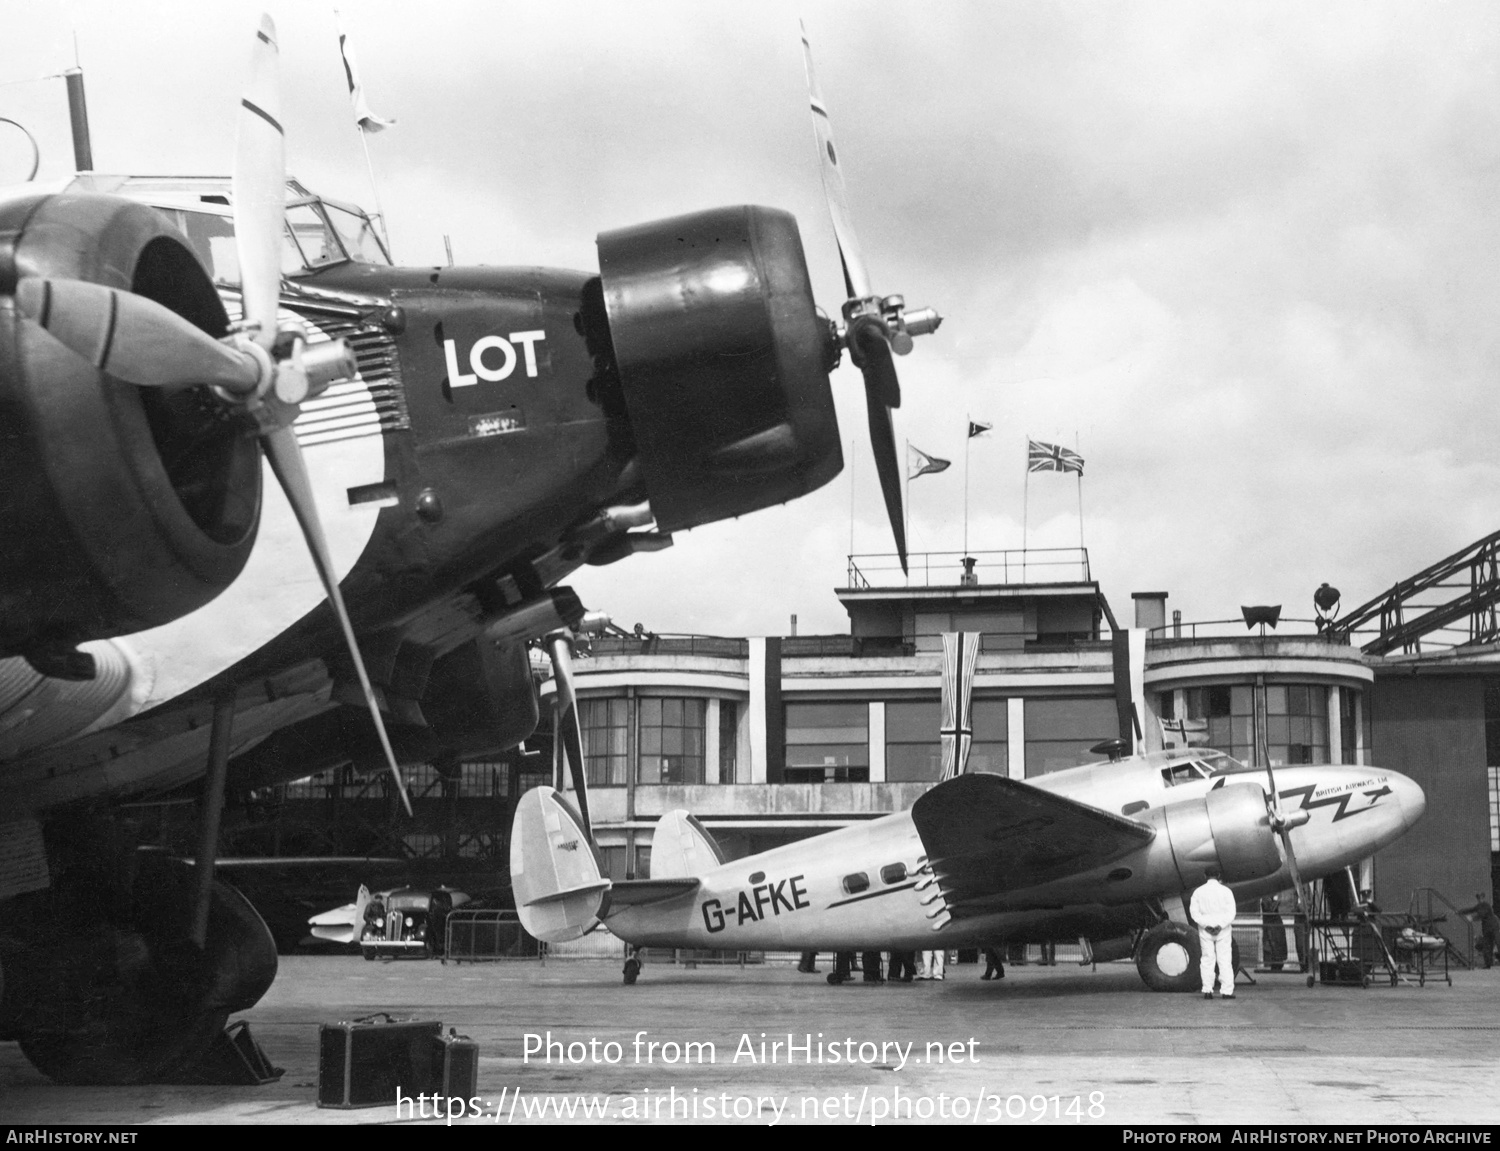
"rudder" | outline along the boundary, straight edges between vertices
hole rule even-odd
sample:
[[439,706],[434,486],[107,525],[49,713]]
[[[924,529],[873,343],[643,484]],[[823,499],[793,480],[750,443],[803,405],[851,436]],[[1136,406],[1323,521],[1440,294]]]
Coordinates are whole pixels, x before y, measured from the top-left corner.
[[601,861],[579,815],[569,802],[552,787],[543,786],[526,791],[517,804],[512,830],[510,857],[512,884],[518,915],[524,928],[537,939],[550,943],[578,939],[596,927],[610,881],[604,877]]
[[662,816],[654,829],[651,847],[651,878],[656,879],[687,877],[700,877],[725,863],[725,858],[721,848],[700,821],[684,810],[674,810]]

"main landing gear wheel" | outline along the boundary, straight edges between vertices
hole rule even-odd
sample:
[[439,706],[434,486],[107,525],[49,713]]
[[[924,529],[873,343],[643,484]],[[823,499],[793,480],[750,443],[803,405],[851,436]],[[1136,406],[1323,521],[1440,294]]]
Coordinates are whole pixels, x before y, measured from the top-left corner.
[[641,964],[638,959],[632,957],[625,962],[623,970],[623,977],[625,985],[635,985],[641,969]]
[[[46,912],[77,915],[64,921],[65,929],[35,943],[22,971],[11,970],[9,1006],[17,1018],[12,1030],[24,1054],[40,1071],[59,1083],[117,1085],[169,1081],[191,1069],[223,1029],[230,1013],[252,1006],[272,983],[276,968],[275,941],[254,909],[237,890],[218,882],[213,886],[207,947],[201,950],[188,938],[195,880],[191,868],[171,860],[142,858],[126,921],[108,922],[106,908],[86,893],[64,893]],[[99,912],[92,920],[80,913]]]
[[1196,930],[1183,924],[1167,921],[1156,925],[1146,933],[1137,956],[1137,966],[1141,978],[1153,991],[1186,992],[1200,990],[1199,971],[1200,950]]
[[[1192,992],[1201,990],[1200,965],[1201,951],[1197,928],[1168,920],[1156,925],[1146,933],[1137,955],[1137,965],[1141,978],[1153,991]],[[1237,972],[1240,965],[1238,942],[1231,940],[1232,967]]]

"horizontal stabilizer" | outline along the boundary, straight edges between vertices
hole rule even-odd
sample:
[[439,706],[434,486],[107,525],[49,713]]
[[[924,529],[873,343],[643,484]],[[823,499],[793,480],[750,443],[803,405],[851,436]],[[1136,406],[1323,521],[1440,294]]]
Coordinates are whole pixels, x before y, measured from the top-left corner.
[[578,939],[596,927],[610,884],[603,876],[601,861],[576,809],[554,788],[543,786],[524,792],[516,806],[511,839],[511,877],[518,915],[525,930],[538,939],[549,943]]
[[602,879],[597,882],[584,884],[574,887],[544,894],[531,899],[523,905],[527,907],[535,907],[551,903],[564,902],[578,896],[584,896],[610,890],[612,886],[611,881]]
[[610,885],[608,899],[603,915],[606,920],[611,914],[624,908],[666,903],[690,895],[700,888],[701,880],[691,877],[676,878],[657,878],[642,880],[617,881]]
[[721,848],[700,821],[686,811],[678,809],[667,813],[659,819],[653,831],[651,847],[651,876],[656,880],[671,878],[701,876],[722,865],[726,860]]
[[970,773],[945,781],[919,798],[912,807],[912,817],[949,910],[959,914],[964,905],[1031,888],[1089,870],[1119,858],[1151,841],[1156,834],[1151,827],[1004,776]]

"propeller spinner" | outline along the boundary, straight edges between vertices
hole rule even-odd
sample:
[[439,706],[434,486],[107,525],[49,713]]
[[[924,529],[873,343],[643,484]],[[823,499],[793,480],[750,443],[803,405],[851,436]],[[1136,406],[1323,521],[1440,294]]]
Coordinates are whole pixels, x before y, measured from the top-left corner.
[[250,80],[240,108],[232,188],[244,316],[239,332],[218,341],[151,299],[89,282],[28,277],[17,282],[15,296],[19,311],[71,350],[118,380],[144,387],[179,388],[207,384],[225,403],[242,408],[255,419],[263,451],[294,512],[341,629],[394,782],[408,816],[413,811],[344,603],[302,453],[292,427],[302,401],[357,371],[353,354],[342,340],[308,349],[300,326],[278,327],[285,193],[284,133],[279,122],[278,53],[274,23],[263,15],[252,54]]
[[865,385],[871,443],[886,508],[903,570],[908,567],[902,505],[900,463],[896,448],[892,412],[901,402],[900,387],[892,356],[910,353],[914,336],[931,333],[939,327],[943,318],[930,307],[907,312],[902,295],[878,296],[873,292],[852,221],[844,180],[827,107],[816,78],[809,41],[803,25],[802,40],[814,130],[818,146],[823,187],[830,212],[848,296],[842,308],[844,327],[836,332],[840,345],[848,348],[852,362],[861,370]]

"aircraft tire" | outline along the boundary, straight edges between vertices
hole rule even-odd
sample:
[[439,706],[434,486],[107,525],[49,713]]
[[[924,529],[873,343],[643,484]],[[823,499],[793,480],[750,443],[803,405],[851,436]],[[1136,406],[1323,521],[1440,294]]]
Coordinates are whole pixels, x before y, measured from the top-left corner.
[[1200,950],[1196,930],[1184,924],[1169,921],[1158,924],[1149,930],[1142,941],[1137,957],[1138,973],[1151,990],[1167,992],[1188,992],[1200,990],[1199,962]]
[[277,969],[274,939],[246,898],[227,884],[214,883],[207,946],[200,950],[188,937],[194,882],[193,869],[173,860],[142,858],[128,922],[93,922],[94,931],[77,931],[84,919],[65,920],[74,928],[36,946],[11,990],[21,1009],[13,1030],[24,1054],[38,1070],[60,1084],[121,1085],[178,1081],[190,1072],[226,1024],[230,1013],[252,1006],[269,987]]
[[624,983],[627,985],[635,985],[642,966],[638,960],[631,958],[625,962],[623,972]]

